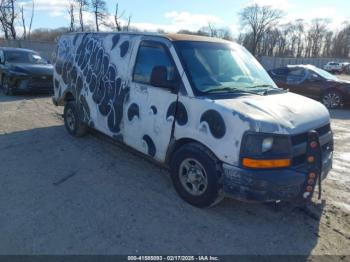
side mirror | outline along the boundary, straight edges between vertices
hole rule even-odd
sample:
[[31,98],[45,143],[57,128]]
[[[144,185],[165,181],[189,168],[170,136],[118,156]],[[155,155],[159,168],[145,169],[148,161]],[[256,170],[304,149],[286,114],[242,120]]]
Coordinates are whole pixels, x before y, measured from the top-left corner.
[[172,91],[176,91],[178,84],[177,78],[174,80],[168,80],[168,71],[166,67],[164,66],[155,66],[152,71],[151,75],[150,84],[153,86],[157,87],[168,88],[172,90]]

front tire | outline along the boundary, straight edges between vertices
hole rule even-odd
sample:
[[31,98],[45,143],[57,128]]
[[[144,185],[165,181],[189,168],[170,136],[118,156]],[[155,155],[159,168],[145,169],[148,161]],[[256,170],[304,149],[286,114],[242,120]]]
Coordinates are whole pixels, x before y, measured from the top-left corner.
[[337,91],[331,90],[329,90],[323,95],[322,100],[323,104],[329,109],[334,109],[341,108],[344,106],[344,102],[342,94]]
[[212,206],[219,203],[223,199],[223,195],[220,192],[221,187],[220,182],[221,172],[219,166],[219,162],[215,156],[205,147],[197,143],[190,143],[183,146],[174,153],[170,165],[172,182],[175,188],[180,197],[191,205],[201,208]]
[[78,110],[75,102],[71,101],[66,104],[64,110],[64,120],[65,126],[69,134],[70,134],[75,137],[80,137],[85,136],[88,132],[88,128],[86,124],[80,119]]
[[14,94],[12,87],[10,86],[10,82],[8,77],[7,76],[3,76],[2,84],[2,88],[5,95],[10,96]]

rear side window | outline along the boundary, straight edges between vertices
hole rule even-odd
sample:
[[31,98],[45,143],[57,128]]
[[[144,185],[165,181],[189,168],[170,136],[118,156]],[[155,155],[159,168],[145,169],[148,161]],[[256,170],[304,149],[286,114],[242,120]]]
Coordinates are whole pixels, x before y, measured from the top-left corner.
[[277,76],[286,76],[288,73],[288,69],[286,68],[280,68],[272,70],[272,74],[276,75]]
[[167,49],[163,45],[155,43],[143,42],[140,47],[138,53],[134,70],[133,79],[136,82],[146,84],[150,84],[151,76],[153,68],[160,66],[166,67],[168,74],[167,80],[171,81],[171,80],[175,78],[176,70],[175,66],[173,62]]

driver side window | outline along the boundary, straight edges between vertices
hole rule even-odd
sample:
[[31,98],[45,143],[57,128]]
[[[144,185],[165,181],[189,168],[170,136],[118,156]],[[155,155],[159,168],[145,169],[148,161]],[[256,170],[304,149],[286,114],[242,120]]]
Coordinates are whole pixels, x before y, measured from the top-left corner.
[[303,68],[297,68],[293,69],[290,69],[290,70],[287,77],[287,84],[293,85],[297,85],[302,83],[305,79],[306,77],[306,70]]
[[151,81],[152,73],[155,68],[159,68],[161,67],[166,69],[166,80],[171,82],[176,80],[176,69],[175,65],[172,60],[168,51],[162,44],[154,42],[146,41],[140,45],[134,69],[133,77],[133,81],[144,84],[151,85]]

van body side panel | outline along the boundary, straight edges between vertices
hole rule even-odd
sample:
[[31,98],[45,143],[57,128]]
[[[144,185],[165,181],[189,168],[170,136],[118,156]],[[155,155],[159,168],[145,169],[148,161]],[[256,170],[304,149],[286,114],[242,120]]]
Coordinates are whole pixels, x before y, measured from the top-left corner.
[[248,121],[245,121],[238,116],[233,114],[233,111],[227,110],[209,99],[199,98],[193,98],[179,95],[179,110],[185,111],[179,115],[187,114],[188,118],[187,122],[185,124],[181,124],[177,119],[175,126],[175,130],[174,135],[176,140],[188,138],[198,141],[210,149],[222,162],[237,165],[239,164],[239,159],[242,135],[251,128]]
[[63,36],[59,41],[56,55],[54,79],[55,85],[55,99],[58,101],[62,100],[62,96],[67,92],[72,92],[85,122],[90,126],[118,140],[123,141],[123,118],[125,110],[125,104],[128,100],[130,91],[129,80],[129,67],[130,57],[132,53],[135,36],[129,35],[110,34],[78,33]]

